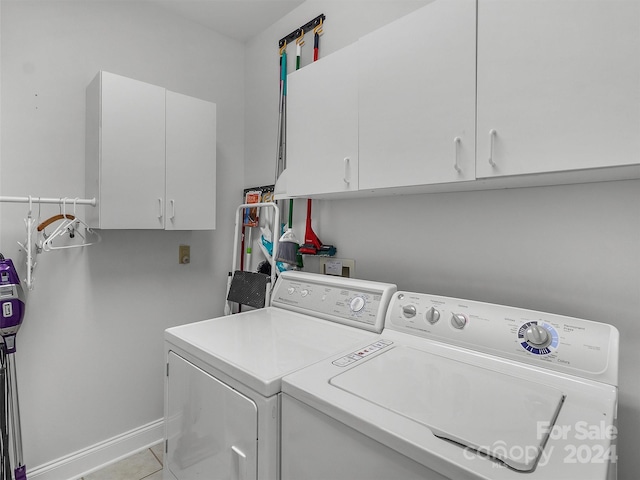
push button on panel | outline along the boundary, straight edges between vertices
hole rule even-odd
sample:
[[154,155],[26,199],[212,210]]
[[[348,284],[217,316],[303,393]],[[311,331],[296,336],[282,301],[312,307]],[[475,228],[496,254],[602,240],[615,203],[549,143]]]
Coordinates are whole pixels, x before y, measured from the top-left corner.
[[378,351],[387,347],[392,344],[392,341],[380,340],[363,348],[343,357],[332,362],[335,366],[343,367],[368,356]]

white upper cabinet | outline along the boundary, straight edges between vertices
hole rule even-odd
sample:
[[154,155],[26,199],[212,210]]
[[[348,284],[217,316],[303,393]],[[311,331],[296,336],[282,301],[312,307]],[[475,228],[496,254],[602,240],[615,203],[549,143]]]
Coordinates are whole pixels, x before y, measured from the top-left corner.
[[166,95],[166,179],[165,230],[194,230],[215,229],[216,221],[216,104],[167,90]]
[[454,182],[475,179],[475,114],[476,0],[441,0],[430,4],[360,39],[358,88],[359,96],[359,151],[360,155],[359,186],[360,190]]
[[481,189],[640,178],[640,0],[543,1],[539,0],[437,0],[361,38],[358,42],[290,75],[289,90],[288,171],[287,196],[332,196],[357,190],[362,194]]
[[635,164],[640,163],[640,1],[596,1],[478,0],[477,178],[584,169]]
[[357,81],[357,44],[352,44],[288,75],[286,155],[287,196],[304,196],[317,194],[340,193],[358,190],[358,104]]
[[190,230],[215,228],[216,111],[215,104],[167,91],[161,87],[106,72],[100,72],[87,88],[86,167],[86,196],[97,198],[97,208],[88,210],[88,225],[103,229],[173,229]]
[[89,198],[97,197],[97,207],[87,211],[89,225],[98,228],[151,229],[164,228],[162,209],[164,198],[165,160],[165,92],[164,88],[101,71],[87,89],[86,193]]

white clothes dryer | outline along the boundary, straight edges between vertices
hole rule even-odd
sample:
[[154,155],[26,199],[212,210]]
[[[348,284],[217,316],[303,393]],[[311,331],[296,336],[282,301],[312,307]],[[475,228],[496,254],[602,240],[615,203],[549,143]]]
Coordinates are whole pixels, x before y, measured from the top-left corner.
[[396,292],[388,310],[382,336],[283,378],[282,480],[456,479],[527,480],[616,479],[616,430],[619,333],[614,327],[601,323],[509,307],[417,293]]
[[395,285],[299,272],[283,272],[276,283],[269,307],[171,328],[165,331],[165,348],[167,371],[165,386],[165,458],[163,476],[164,480],[275,480],[279,478],[281,377],[343,350],[371,341],[382,329],[387,306],[396,289]]

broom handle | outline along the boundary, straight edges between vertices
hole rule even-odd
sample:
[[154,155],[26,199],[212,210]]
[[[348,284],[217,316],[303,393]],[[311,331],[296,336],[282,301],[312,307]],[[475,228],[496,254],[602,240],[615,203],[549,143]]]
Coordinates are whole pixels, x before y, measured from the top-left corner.
[[292,228],[293,212],[293,206],[294,200],[292,199],[290,199],[289,203],[288,222],[288,228],[290,229]]

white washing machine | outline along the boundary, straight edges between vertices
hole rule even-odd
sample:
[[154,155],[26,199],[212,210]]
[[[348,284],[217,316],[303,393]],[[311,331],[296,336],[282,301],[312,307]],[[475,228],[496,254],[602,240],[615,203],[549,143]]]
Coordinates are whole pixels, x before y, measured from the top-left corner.
[[334,353],[371,341],[382,329],[387,306],[396,289],[395,285],[297,272],[283,272],[276,282],[270,307],[171,328],[165,331],[165,347],[167,370],[165,385],[165,458],[163,476],[164,480],[262,480],[279,478],[281,377],[326,358]]
[[497,305],[408,292],[395,293],[386,317],[384,329],[380,337],[285,377],[282,386],[282,480],[436,479],[549,480],[610,480],[616,478],[616,430],[619,333],[614,327],[601,323]]

